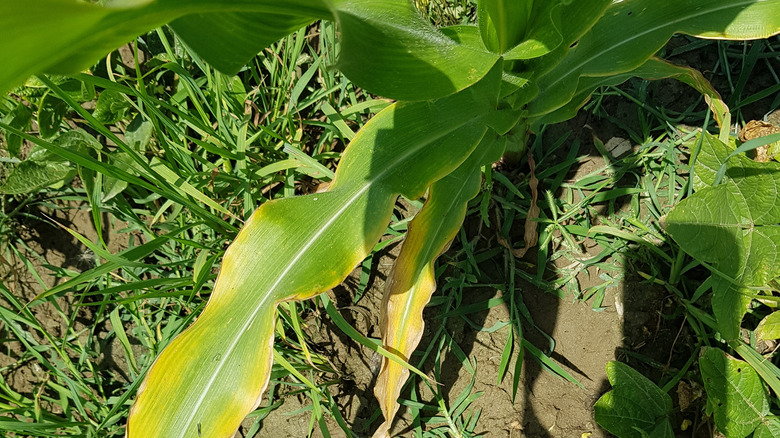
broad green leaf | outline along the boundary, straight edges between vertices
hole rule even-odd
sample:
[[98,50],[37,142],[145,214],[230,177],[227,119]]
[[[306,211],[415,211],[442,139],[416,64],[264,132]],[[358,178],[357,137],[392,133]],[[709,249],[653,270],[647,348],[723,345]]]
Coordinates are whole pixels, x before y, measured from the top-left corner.
[[765,357],[760,354],[751,346],[740,340],[738,341],[729,342],[729,346],[735,350],[759,375],[764,383],[776,394],[780,393],[780,369]]
[[753,432],[769,413],[769,402],[767,392],[758,373],[746,362],[735,359],[719,349],[705,347],[699,359],[700,369],[708,399],[708,409],[714,412],[715,424],[720,431],[730,438],[743,438]]
[[195,323],[172,342],[157,359],[141,387],[128,423],[128,437],[231,437],[247,414],[257,406],[270,374],[276,305],[281,301],[307,299],[340,283],[372,249],[387,226],[396,197],[401,194],[409,198],[420,197],[429,185],[457,168],[472,152],[486,132],[482,119],[489,116],[496,106],[500,77],[498,68],[481,82],[458,94],[435,101],[394,104],[378,114],[356,135],[344,154],[334,179],[327,192],[266,202],[252,215],[227,251],[214,290],[204,311]]
[[[445,250],[460,228],[465,217],[468,202],[478,194],[481,178],[481,167],[498,159],[503,151],[504,141],[496,139],[494,134],[488,134],[468,159],[452,173],[433,184],[427,201],[421,212],[412,220],[402,249],[396,261],[383,299],[381,328],[383,345],[387,350],[395,352],[408,361],[422,336],[424,327],[423,311],[436,288],[434,261]],[[409,373],[407,369],[384,357],[374,391],[386,420],[373,435],[377,438],[388,437],[392,422],[399,407],[397,400]]]
[[722,335],[728,339],[735,339],[739,333],[739,324],[750,300],[740,292],[741,286],[763,286],[770,280],[780,275],[780,253],[777,246],[780,241],[780,203],[776,195],[780,186],[780,163],[759,163],[738,155],[732,158],[727,168],[725,183],[711,187],[705,186],[714,179],[714,172],[725,159],[729,148],[705,132],[695,171],[700,189],[677,205],[664,219],[666,230],[687,253],[698,259],[712,264],[721,277],[713,288],[713,306]]
[[612,3],[599,21],[585,34],[563,60],[541,78],[539,85],[546,99],[536,101],[529,106],[530,117],[537,117],[568,103],[576,91],[581,77],[585,76],[596,77],[623,73],[636,69],[661,48],[677,32],[709,38],[734,39],[752,39],[765,38],[780,32],[780,0],[725,0],[714,2],[707,0],[686,0],[663,2],[652,0],[626,0]]
[[122,93],[112,90],[105,90],[99,95],[93,115],[98,121],[104,124],[114,124],[124,118],[130,106],[129,102]]
[[[95,137],[83,130],[79,129],[66,132],[56,138],[55,144],[63,148],[67,148],[76,151],[88,151],[91,149],[95,151],[100,151],[102,146]],[[50,154],[42,149],[39,149],[41,154]],[[30,158],[34,157],[32,154]]]
[[[124,133],[124,143],[140,157],[144,157],[147,147],[151,141],[154,128],[152,123],[139,114],[128,124]],[[144,169],[129,154],[122,150],[116,150],[108,158],[112,166],[129,174],[138,175],[143,173]],[[128,186],[128,182],[122,179],[103,174],[103,196],[102,201],[106,202],[121,192]],[[195,199],[225,214],[229,214],[229,212],[189,184],[180,184],[176,181],[175,185],[179,185],[183,190]],[[161,174],[172,180],[179,180],[171,176],[172,172],[168,172],[166,167]],[[141,158],[142,162],[147,163],[146,158]]]
[[[64,76],[50,75],[49,79],[53,82],[69,97],[79,102],[92,101],[96,96],[95,86],[82,81]],[[46,92],[50,91],[46,84],[34,76],[30,76],[24,83],[22,88],[13,91],[14,93],[19,94],[25,97],[37,96],[42,98]]]
[[152,139],[153,125],[150,121],[144,119],[141,115],[137,115],[127,126],[124,135],[124,140],[127,145],[134,150],[140,153],[144,152]]
[[607,377],[613,389],[601,397],[594,406],[596,421],[609,432],[621,438],[641,438],[646,435],[656,438],[674,438],[669,418],[672,408],[672,401],[669,395],[657,387],[654,383],[626,364],[611,360],[607,365]]
[[[723,124],[726,114],[730,111],[716,89],[695,69],[676,65],[655,57],[652,57],[639,67],[626,73],[597,77],[581,77],[576,90],[568,103],[557,109],[543,115],[532,123],[536,126],[555,123],[573,118],[581,107],[588,101],[595,90],[602,86],[617,85],[633,77],[638,77],[650,80],[673,78],[689,85],[704,95],[706,101],[719,124]],[[546,98],[551,90],[546,90],[537,96],[538,102],[551,102],[554,100]],[[537,105],[537,109],[542,107]]]
[[46,93],[41,100],[38,111],[37,119],[40,135],[44,138],[48,138],[56,135],[59,131],[62,120],[68,109],[67,104],[63,101],[55,96],[51,93]]
[[231,74],[266,45],[284,36],[292,30],[316,19],[332,19],[339,24],[342,38],[341,55],[338,65],[350,79],[373,92],[394,98],[411,99],[427,99],[448,95],[472,85],[487,73],[498,58],[495,54],[462,46],[448,39],[419,16],[407,0],[290,0],[283,2],[272,0],[130,0],[113,2],[107,8],[70,0],[32,0],[28,2],[0,1],[0,27],[4,32],[0,42],[0,56],[7,61],[0,73],[0,93],[38,72],[73,73],[86,68],[106,53],[140,34],[172,21],[186,42],[218,68]]
[[748,290],[733,283],[731,279],[726,279],[714,274],[712,286],[713,295],[711,300],[713,315],[715,316],[721,336],[726,339],[737,339],[740,335],[740,328],[743,317],[749,308],[752,298],[746,294]]
[[[3,121],[9,125],[22,131],[26,131],[29,127],[32,116],[32,112],[27,106],[22,103],[18,103],[14,109],[3,118]],[[18,135],[6,131],[4,134],[6,146],[10,156],[13,157],[17,157],[20,153],[22,142],[22,138]]]
[[730,154],[734,152],[734,148],[721,142],[715,137],[708,133],[704,133],[703,137],[698,136],[692,141],[691,146],[701,143],[694,166],[693,179],[693,186],[696,191],[713,185],[718,171],[724,163],[728,166],[726,176],[733,175],[737,176],[741,173],[743,169],[753,168],[757,165],[755,161],[742,154],[735,156],[726,161]]
[[780,417],[774,416],[766,416],[762,422],[756,429],[754,433],[753,438],[776,438],[780,437]]
[[17,165],[9,175],[4,183],[0,188],[1,193],[11,195],[33,193],[43,188],[56,185],[57,184],[69,180],[75,176],[76,170],[71,163],[60,159],[56,156],[49,156],[47,160],[40,161],[32,160],[26,160]]
[[773,340],[780,339],[780,311],[775,311],[766,317],[760,322],[755,331],[757,338],[763,340]]
[[[56,185],[69,180],[75,176],[77,169],[72,163],[51,152],[36,146],[31,151],[28,159],[18,164],[7,178],[0,191],[5,194],[14,194],[33,193],[43,188]],[[81,130],[65,132],[55,140],[55,144],[62,147],[67,147],[75,152],[86,153],[92,148],[100,148],[100,144],[92,136]]]
[[[120,179],[105,175],[102,177],[102,190],[103,196],[101,200],[103,203],[108,201],[123,191],[128,186],[128,182]],[[109,160],[111,165],[126,172],[135,174],[136,164],[134,160],[122,151],[116,151],[109,155]]]
[[96,91],[94,85],[90,83],[86,83],[80,80],[64,77],[59,78],[53,77],[52,80],[59,85],[60,89],[66,94],[78,102],[84,102],[93,100],[96,95]]

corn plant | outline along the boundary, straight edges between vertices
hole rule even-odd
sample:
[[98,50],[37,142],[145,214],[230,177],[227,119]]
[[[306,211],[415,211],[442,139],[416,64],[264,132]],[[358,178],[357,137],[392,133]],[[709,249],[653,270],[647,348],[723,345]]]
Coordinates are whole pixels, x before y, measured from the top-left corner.
[[[384,356],[375,391],[385,419],[374,436],[387,437],[398,407],[397,399],[411,368],[407,362],[423,332],[422,311],[435,289],[434,261],[454,237],[463,220],[467,202],[479,191],[481,168],[502,156],[521,158],[526,138],[544,124],[570,119],[598,87],[620,83],[631,77],[680,79],[704,94],[718,122],[728,127],[728,108],[700,73],[653,56],[676,32],[707,38],[742,40],[767,37],[780,32],[780,0],[682,0],[666,2],[647,0],[478,0],[478,26],[460,25],[438,29],[423,19],[408,0],[108,0],[101,6],[70,0],[10,0],[0,3],[0,53],[5,65],[0,71],[0,90],[4,92],[34,73],[71,73],[84,69],[108,51],[146,31],[166,24],[204,60],[226,73],[235,73],[257,52],[278,39],[317,20],[334,20],[341,32],[341,56],[335,66],[367,91],[398,100],[371,119],[350,143],[326,192],[267,202],[254,212],[225,254],[214,291],[200,317],[159,355],[141,384],[127,424],[128,437],[232,437],[244,417],[258,406],[270,376],[277,305],[285,301],[309,299],[339,284],[368,253],[384,232],[397,196],[417,199],[428,193],[424,208],[413,220],[385,295],[381,346],[374,346]],[[119,143],[126,154],[150,176],[159,175],[141,155]],[[67,151],[40,140],[40,145],[67,158]],[[111,177],[134,181],[135,176],[118,171]],[[0,124],[8,133],[26,135],[10,125]]]

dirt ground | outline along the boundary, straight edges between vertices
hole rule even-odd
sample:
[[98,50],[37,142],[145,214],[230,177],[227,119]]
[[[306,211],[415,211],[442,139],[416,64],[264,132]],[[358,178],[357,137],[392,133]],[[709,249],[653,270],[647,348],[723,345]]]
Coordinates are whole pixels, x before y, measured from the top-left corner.
[[[95,242],[98,238],[89,208],[75,203],[61,204],[62,209],[39,207],[28,208],[28,212],[39,219],[27,219],[17,224],[16,231],[26,246],[16,246],[18,253],[6,258],[0,257],[0,280],[22,303],[28,303],[41,293],[57,285],[60,278],[55,275],[55,270],[66,269],[80,273],[95,266],[94,254],[63,228],[68,228]],[[46,331],[61,337],[65,335],[67,327],[61,315],[74,315],[73,330],[88,335],[84,328],[94,326],[95,315],[92,307],[74,307],[76,298],[68,293],[56,300],[56,304],[44,303],[33,306],[31,310]],[[46,378],[46,373],[35,364],[12,367],[1,376],[14,390],[24,394],[34,393]],[[108,369],[121,381],[127,381],[128,368],[118,342],[104,344],[105,349],[96,362],[97,369]],[[0,336],[3,340],[0,350],[0,369],[18,363],[18,354],[23,347],[8,334],[8,328],[0,325]],[[129,235],[112,232],[120,227],[112,222],[107,215],[103,215],[104,230],[103,238],[112,254],[127,249]],[[29,272],[22,257],[28,260],[40,275],[40,282]],[[105,326],[97,328],[96,333],[103,337],[112,330],[110,322],[106,322]],[[40,342],[46,342],[39,333],[33,332]],[[0,298],[0,305],[8,306],[7,302]]]

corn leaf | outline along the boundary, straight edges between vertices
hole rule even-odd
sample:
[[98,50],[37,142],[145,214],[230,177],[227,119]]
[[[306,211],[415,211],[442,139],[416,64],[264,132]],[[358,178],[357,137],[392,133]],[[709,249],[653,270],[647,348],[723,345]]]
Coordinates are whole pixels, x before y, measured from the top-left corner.
[[530,29],[525,41],[509,50],[503,56],[508,60],[520,59],[525,60],[523,69],[516,73],[516,80],[522,88],[511,101],[514,108],[522,108],[540,92],[535,80],[551,70],[567,56],[572,45],[586,33],[598,20],[613,0],[580,0],[568,2],[562,2],[558,5],[552,6],[547,2],[537,2],[537,6],[541,4],[542,8],[549,7],[549,18],[540,12],[536,17]]
[[[445,250],[460,228],[465,217],[468,201],[477,195],[481,180],[481,167],[498,159],[503,151],[505,140],[497,140],[494,135],[488,134],[472,155],[456,170],[432,186],[424,208],[410,223],[406,239],[396,262],[383,299],[381,328],[383,345],[388,350],[396,353],[407,361],[422,337],[424,326],[423,311],[436,288],[434,261]],[[386,420],[373,435],[377,438],[388,438],[393,419],[399,407],[397,400],[410,371],[384,357],[374,391]]]
[[[353,82],[378,94],[396,99],[421,100],[444,96],[465,88],[484,76],[499,57],[484,50],[464,47],[446,38],[419,15],[407,0],[339,0],[332,3],[330,12],[332,19],[340,25],[342,54],[337,65]],[[306,19],[282,15],[233,13],[188,16],[171,23],[176,32],[211,64],[225,71],[235,72],[258,51],[277,39],[306,24]],[[268,29],[276,29],[276,37],[268,41]]]
[[[478,10],[479,26],[483,41],[488,48],[497,53],[502,53],[521,42],[526,33],[526,28],[531,18],[533,7],[533,0],[480,0],[478,4]],[[544,3],[553,4],[557,2],[550,1]]]
[[416,100],[435,98],[453,93],[473,84],[485,75],[498,59],[497,55],[468,46],[457,44],[423,20],[408,0],[336,0],[334,16],[341,29],[342,54],[336,66],[355,83],[375,93],[395,99]]
[[195,323],[172,342],[156,360],[140,389],[129,418],[128,437],[231,437],[246,415],[258,405],[270,373],[276,305],[282,301],[307,299],[339,284],[371,250],[387,226],[396,197],[400,194],[410,198],[420,197],[429,185],[454,170],[469,156],[486,132],[483,121],[496,107],[500,77],[498,67],[480,83],[460,93],[436,101],[394,104],[378,114],[358,133],[344,154],[334,180],[327,192],[267,202],[253,214],[226,253],[214,290],[204,311]]
[[[533,77],[538,77],[547,72],[565,58],[574,44],[595,25],[602,16],[607,7],[611,4],[613,0],[577,0],[579,1],[563,2],[551,10],[549,19],[554,23],[556,29],[560,34],[562,40],[551,53],[540,59],[536,59],[529,62],[527,70]],[[531,40],[537,32],[541,32],[541,26],[545,25],[541,22],[533,24],[527,39]],[[514,59],[515,52],[521,52],[524,43],[506,52],[507,59]],[[538,15],[536,21],[542,20],[544,16]],[[533,29],[538,26],[538,30]]]
[[[573,118],[581,107],[586,104],[595,90],[603,86],[620,84],[633,77],[638,77],[650,80],[673,78],[691,86],[705,96],[705,100],[712,110],[718,124],[723,124],[729,111],[721,96],[699,71],[691,68],[675,65],[667,61],[653,57],[637,68],[625,73],[606,76],[592,77],[581,77],[576,90],[567,104],[534,120],[532,124],[536,126],[561,122]],[[548,89],[536,97],[540,102],[553,101],[546,96],[552,91]]]
[[404,99],[430,99],[452,94],[473,84],[486,74],[498,58],[495,54],[462,46],[445,37],[417,14],[407,0],[289,0],[282,2],[274,0],[116,0],[103,7],[72,0],[0,1],[0,57],[5,60],[0,73],[0,92],[5,92],[32,74],[40,72],[73,73],[86,68],[109,51],[145,32],[170,22],[188,44],[216,67],[228,73],[234,73],[259,50],[300,27],[319,19],[332,19],[341,26],[342,49],[339,67],[358,85],[388,97]]
[[563,40],[563,36],[561,32],[561,11],[567,8],[559,2],[553,2],[543,1],[534,3],[534,13],[525,32],[525,37],[520,43],[515,45],[504,52],[503,57],[508,60],[519,60],[530,59],[545,55],[559,46]]
[[248,61],[264,48],[314,21],[312,15],[292,15],[261,13],[225,12],[221,13],[191,14],[175,20],[170,23],[171,28],[197,53],[211,65],[223,72],[233,74],[239,71]]
[[677,32],[708,38],[739,39],[765,38],[780,32],[780,0],[725,0],[714,2],[707,0],[684,0],[665,2],[650,0],[625,0],[612,3],[602,17],[578,42],[561,62],[539,79],[539,86],[546,99],[536,99],[529,107],[529,117],[539,116],[552,111],[568,103],[576,91],[581,77],[595,77],[624,73],[638,68],[655,53]]

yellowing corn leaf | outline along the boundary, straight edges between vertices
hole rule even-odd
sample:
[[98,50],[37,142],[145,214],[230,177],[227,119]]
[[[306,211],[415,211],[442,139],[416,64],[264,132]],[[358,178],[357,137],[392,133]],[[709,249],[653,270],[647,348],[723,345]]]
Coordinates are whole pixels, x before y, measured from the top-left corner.
[[394,104],[375,116],[356,136],[344,154],[334,180],[327,192],[268,202],[253,214],[226,253],[215,287],[208,304],[199,319],[164,350],[148,373],[129,418],[128,438],[231,437],[242,419],[258,405],[270,373],[276,305],[282,301],[310,298],[340,283],[370,251],[385,229],[398,194],[413,198],[421,196],[430,184],[454,170],[471,154],[486,132],[482,119],[491,115],[496,106],[501,70],[496,68],[482,82],[460,93],[435,101]]
[[[465,217],[468,201],[478,194],[481,177],[481,166],[498,159],[503,151],[505,139],[496,140],[495,135],[488,134],[472,155],[455,171],[432,186],[424,208],[412,221],[402,249],[396,262],[383,299],[382,340],[384,347],[407,360],[420,341],[424,329],[423,311],[436,288],[434,273],[434,260],[445,250],[460,228]],[[389,437],[389,431],[398,408],[397,399],[410,371],[394,362],[384,358],[374,391],[386,420],[374,434],[375,438]]]

